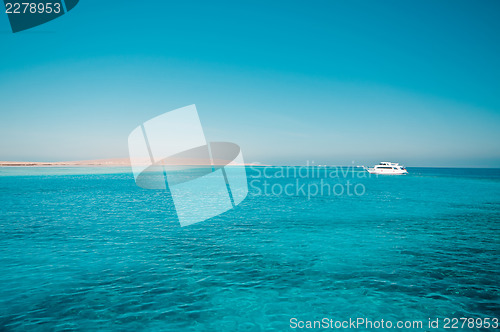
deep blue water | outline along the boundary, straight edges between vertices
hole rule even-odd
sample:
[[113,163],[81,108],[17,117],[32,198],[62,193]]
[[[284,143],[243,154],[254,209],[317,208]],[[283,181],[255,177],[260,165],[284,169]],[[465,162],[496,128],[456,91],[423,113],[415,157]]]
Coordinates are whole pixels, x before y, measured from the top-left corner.
[[[277,176],[278,168],[248,169],[250,195],[236,208],[210,220],[183,228],[179,226],[171,199],[165,191],[139,189],[127,169],[0,168],[0,330],[90,330],[253,331],[290,330],[290,319],[315,320],[325,317],[341,320],[360,317],[376,320],[420,320],[427,322],[428,318],[463,317],[500,317],[500,169],[452,169],[410,168],[408,176],[359,177],[359,172],[350,172],[339,177]],[[336,184],[345,189],[348,181],[357,186],[358,194],[343,195],[264,194],[264,181],[276,192],[287,184],[296,185],[296,179],[302,185]]]

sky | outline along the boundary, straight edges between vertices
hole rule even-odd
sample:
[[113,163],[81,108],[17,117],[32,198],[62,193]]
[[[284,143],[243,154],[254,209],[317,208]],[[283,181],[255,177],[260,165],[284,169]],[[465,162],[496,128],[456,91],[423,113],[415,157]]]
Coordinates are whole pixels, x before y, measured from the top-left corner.
[[195,103],[208,141],[229,141],[240,145],[245,161],[277,165],[303,165],[307,163],[338,165],[368,165],[382,161],[400,162],[408,166],[472,167],[500,167],[500,2],[496,0],[472,1],[199,1],[122,1],[82,0],[73,10],[59,18],[29,30],[12,34],[6,14],[0,14],[0,161],[61,161],[128,157],[127,139],[130,132],[141,123],[162,113]]

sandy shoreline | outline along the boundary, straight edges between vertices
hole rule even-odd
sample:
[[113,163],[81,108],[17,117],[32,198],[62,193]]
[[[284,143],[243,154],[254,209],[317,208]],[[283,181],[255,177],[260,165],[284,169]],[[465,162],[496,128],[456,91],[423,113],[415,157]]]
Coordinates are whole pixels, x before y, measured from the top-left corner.
[[38,162],[6,161],[0,161],[0,167],[50,167],[73,166],[94,166],[98,167],[111,166],[121,166],[123,167],[130,166],[130,159],[122,158],[120,159],[109,159],[87,160],[74,161],[52,162]]
[[[130,167],[131,165],[129,158],[118,158],[116,159],[109,159],[87,160],[75,161],[53,162],[31,162],[9,161],[0,161],[0,167]],[[184,160],[174,164],[177,166],[210,166],[205,163],[187,162]],[[245,163],[243,164],[234,164],[234,166],[270,166],[268,165],[249,163]]]

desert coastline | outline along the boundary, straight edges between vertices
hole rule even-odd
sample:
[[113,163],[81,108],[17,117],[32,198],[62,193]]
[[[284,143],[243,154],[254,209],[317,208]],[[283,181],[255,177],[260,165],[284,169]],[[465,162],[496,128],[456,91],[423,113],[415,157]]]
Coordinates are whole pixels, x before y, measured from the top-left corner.
[[[16,161],[0,161],[0,167],[127,167],[131,166],[130,158],[111,158],[109,159],[81,160],[77,161],[46,162]],[[194,166],[204,166],[211,165],[203,161],[191,160],[181,159],[183,160],[170,161],[168,165],[185,166],[183,165]],[[258,163],[247,163],[239,164],[233,163],[232,166],[271,166]],[[135,164],[150,164],[148,161],[142,160],[136,160]],[[216,161],[212,164],[218,165],[222,164],[225,165],[229,163],[226,161]]]
[[130,166],[130,160],[127,158],[116,158],[112,159],[104,159],[88,160],[72,161],[50,162],[12,161],[0,161],[0,167],[57,167],[82,166],[97,166],[95,167],[114,166],[118,167],[121,166]]

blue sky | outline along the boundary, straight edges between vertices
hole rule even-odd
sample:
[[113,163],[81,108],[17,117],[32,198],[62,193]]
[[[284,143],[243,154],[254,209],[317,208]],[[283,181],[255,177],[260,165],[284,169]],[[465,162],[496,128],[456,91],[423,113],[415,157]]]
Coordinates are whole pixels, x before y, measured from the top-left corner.
[[226,1],[158,1],[138,2],[82,0],[72,11],[56,20],[30,30],[12,35],[6,14],[0,15],[0,36],[2,43],[0,58],[0,160],[55,161],[127,157],[127,135],[139,124],[166,111],[196,103],[208,141],[234,141],[241,146],[246,160],[274,164],[305,164],[307,160],[320,164],[368,164],[384,160],[401,162],[409,166],[451,166],[500,167],[500,1],[318,1],[312,2]]

